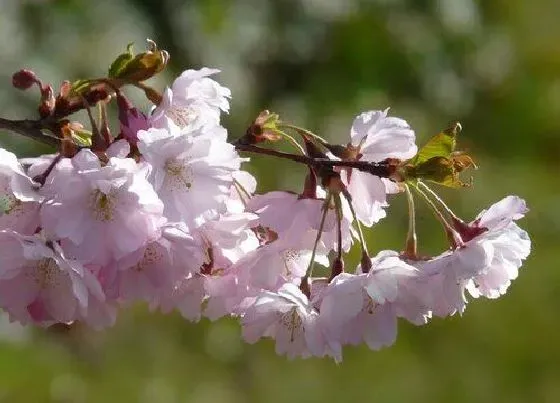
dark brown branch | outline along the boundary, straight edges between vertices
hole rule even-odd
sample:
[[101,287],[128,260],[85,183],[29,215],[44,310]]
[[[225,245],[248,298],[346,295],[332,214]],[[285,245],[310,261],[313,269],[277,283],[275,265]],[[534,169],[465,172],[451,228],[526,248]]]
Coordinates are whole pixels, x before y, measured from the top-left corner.
[[320,158],[313,158],[303,155],[292,154],[264,148],[252,145],[236,143],[235,146],[238,151],[242,151],[272,156],[293,161],[317,168],[334,167],[339,166],[337,167],[351,168],[380,177],[389,178],[394,171],[394,167],[384,162],[377,163],[365,161],[335,160]]
[[42,129],[46,129],[40,120],[11,120],[0,118],[0,129],[4,129],[21,135],[28,138],[41,142],[50,146],[59,146],[60,140],[53,136],[45,134]]

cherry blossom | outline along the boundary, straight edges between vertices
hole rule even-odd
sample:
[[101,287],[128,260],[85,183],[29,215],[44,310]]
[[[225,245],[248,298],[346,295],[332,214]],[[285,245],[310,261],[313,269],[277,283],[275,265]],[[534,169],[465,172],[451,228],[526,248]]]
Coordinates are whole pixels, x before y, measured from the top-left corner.
[[[356,154],[356,158],[362,161],[379,162],[388,158],[407,159],[412,158],[418,150],[415,144],[415,134],[406,121],[400,118],[387,116],[388,109],[381,111],[372,111],[364,112],[356,117],[351,128],[351,143],[352,151]],[[387,215],[384,208],[388,206],[386,199],[386,194],[396,192],[395,185],[386,179],[352,169],[346,169],[341,177],[347,186],[353,200],[353,205],[358,219],[365,225],[369,227]]]
[[0,229],[12,229],[29,235],[34,233],[39,225],[39,204],[42,198],[37,191],[38,186],[24,171],[14,154],[0,148]]
[[332,280],[322,291],[320,295],[320,321],[323,328],[331,345],[359,344],[363,341],[372,349],[376,350],[394,343],[396,339],[397,329],[397,317],[403,317],[417,324],[425,324],[430,314],[429,308],[417,302],[417,298],[410,288],[411,283],[419,274],[418,270],[402,261],[395,253],[388,251],[381,253],[371,261],[372,267],[368,273],[362,273],[358,267],[358,274],[341,273]]
[[329,351],[318,323],[319,314],[311,305],[308,299],[295,284],[285,283],[276,292],[262,291],[246,309],[241,318],[244,340],[249,343],[254,343],[263,337],[269,337],[275,340],[277,354],[286,355],[290,358],[316,356],[322,357]]
[[0,247],[3,252],[0,258],[0,306],[10,314],[11,318],[25,324],[31,322],[45,327],[55,323],[70,323],[76,320],[81,320],[96,328],[112,325],[115,319],[115,308],[105,302],[105,296],[97,279],[91,272],[77,261],[65,257],[58,243],[46,242],[38,236],[24,236],[10,230],[2,230],[0,234]]
[[108,164],[102,167],[96,156],[88,150],[82,150],[72,159],[65,159],[59,162],[54,173],[51,188],[54,194],[46,200],[41,210],[41,219],[43,227],[49,236],[62,240],[63,247],[71,255],[87,263],[104,265],[122,258],[157,237],[159,228],[163,223],[163,204],[146,178],[146,170],[136,164],[134,160],[127,158],[110,158]]
[[197,137],[187,136],[175,129],[152,129],[138,132],[138,147],[144,158],[152,167],[150,180],[165,205],[164,214],[170,221],[186,221],[191,225],[199,225],[203,222],[214,217],[221,211],[225,210],[233,180],[233,172],[238,170],[242,161],[230,144],[225,141],[227,135],[225,129],[216,126],[212,131]]
[[219,73],[218,69],[203,68],[199,70],[186,70],[174,82],[171,88],[166,88],[161,104],[156,107],[149,118],[149,123],[156,128],[169,128],[174,126],[188,131],[193,132],[205,126],[214,126],[219,124],[220,111],[228,112],[229,106],[230,90],[222,86],[208,76]]

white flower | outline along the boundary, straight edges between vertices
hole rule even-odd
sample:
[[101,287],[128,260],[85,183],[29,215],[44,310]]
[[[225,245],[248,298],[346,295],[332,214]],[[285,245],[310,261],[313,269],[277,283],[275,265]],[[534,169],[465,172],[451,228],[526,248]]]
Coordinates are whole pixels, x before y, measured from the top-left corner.
[[165,205],[164,215],[171,221],[185,221],[191,226],[196,226],[209,219],[216,217],[219,212],[225,210],[225,204],[229,197],[233,179],[232,174],[239,169],[242,160],[236,152],[233,146],[225,141],[227,134],[224,128],[217,126],[203,135],[195,137],[187,136],[174,129],[152,129],[138,132],[138,147],[144,158],[152,167],[150,179]]
[[115,319],[115,309],[105,303],[105,296],[98,281],[92,273],[77,261],[66,258],[58,243],[47,243],[39,236],[24,236],[12,231],[0,231],[0,248],[2,252],[0,259],[0,306],[10,314],[11,318],[24,324],[32,322],[46,327],[55,323],[70,323],[76,320],[82,320],[96,328],[112,325]]
[[82,150],[72,159],[62,159],[55,168],[52,175],[53,179],[49,189],[54,193],[41,207],[41,219],[43,227],[49,236],[62,240],[65,249],[73,256],[87,263],[105,265],[114,260],[120,259],[158,237],[159,227],[165,222],[162,216],[163,204],[146,178],[146,171],[139,168],[134,160],[127,158],[111,158],[106,166],[102,166],[96,156],[90,150]]
[[367,273],[362,273],[358,267],[358,274],[341,273],[332,280],[321,292],[316,298],[320,299],[320,320],[328,342],[334,350],[345,344],[358,344],[364,341],[372,349],[376,350],[394,343],[397,335],[397,317],[403,317],[416,324],[425,324],[429,315],[429,309],[416,297],[413,283],[418,274],[418,270],[399,259],[396,253],[391,251],[386,251],[381,253],[371,261],[372,269]]
[[27,234],[33,234],[39,226],[39,203],[42,199],[37,190],[39,185],[26,175],[16,156],[12,153],[0,148],[0,229],[10,229]]
[[490,298],[496,298],[505,293],[512,280],[516,278],[522,262],[530,253],[530,241],[526,232],[520,229],[513,221],[522,218],[527,211],[524,200],[514,196],[508,196],[481,213],[476,219],[460,231],[464,244],[454,250],[446,252],[428,261],[413,263],[423,274],[425,285],[429,291],[424,294],[430,298],[425,302],[432,307],[434,315],[441,316],[451,315],[457,312],[462,313],[465,309],[467,301],[464,292],[466,288],[475,298],[481,295]]
[[318,314],[311,305],[307,298],[295,284],[285,283],[276,292],[264,291],[258,295],[246,309],[241,318],[244,340],[249,343],[254,343],[263,337],[272,337],[276,342],[276,354],[286,354],[289,358],[316,356],[324,356],[327,350],[324,339],[318,324]]
[[154,110],[148,121],[152,127],[163,128],[177,127],[189,133],[206,126],[214,126],[219,124],[221,111],[227,112],[229,108],[228,100],[231,96],[231,91],[208,77],[220,71],[216,69],[203,68],[199,70],[188,70],[184,72],[174,82],[171,89],[167,88],[164,93],[162,102]]
[[[356,148],[358,153],[357,157],[360,161],[379,162],[389,158],[408,159],[413,157],[417,151],[414,132],[403,119],[387,116],[388,108],[384,111],[370,111],[362,113],[355,118],[351,130],[351,144]],[[369,227],[386,216],[384,208],[388,206],[386,199],[386,194],[395,192],[395,186],[389,181],[370,174],[353,169],[345,169],[341,176],[353,199],[353,204],[358,220]]]

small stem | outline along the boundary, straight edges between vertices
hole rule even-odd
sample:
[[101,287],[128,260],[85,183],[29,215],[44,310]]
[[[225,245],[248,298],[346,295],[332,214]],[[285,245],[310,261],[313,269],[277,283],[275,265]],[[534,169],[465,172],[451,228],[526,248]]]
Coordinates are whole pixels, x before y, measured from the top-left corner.
[[438,194],[433,191],[430,187],[423,182],[421,181],[417,181],[418,185],[423,188],[424,192],[425,191],[436,200],[449,216],[456,220],[461,221],[462,221],[447,205],[439,196]]
[[357,225],[359,240],[361,248],[363,254],[369,255],[367,248],[367,247],[363,233],[363,230],[360,222],[357,217],[357,215],[354,209],[351,196],[347,189],[344,189],[342,193],[346,199],[349,205],[353,218]]
[[306,155],[306,153],[302,146],[295,140],[295,138],[283,131],[279,130],[274,130],[274,131],[287,139],[289,143],[291,143],[302,155]]
[[[250,194],[239,181],[234,178],[233,181],[234,186],[244,206],[247,207],[247,202],[248,201],[251,199],[251,195]],[[243,197],[247,197],[247,201],[246,201]]]
[[62,156],[61,154],[57,154],[43,173],[33,177],[33,181],[39,183],[42,187],[45,183],[47,178],[50,174],[56,165],[61,160]]
[[277,127],[281,127],[288,128],[294,130],[300,134],[301,135],[309,136],[310,137],[318,141],[322,145],[328,144],[328,142],[320,136],[308,130],[291,124],[285,123],[278,123]]
[[341,203],[340,194],[335,194],[334,197],[335,210],[336,214],[337,224],[337,258],[342,260],[342,230],[341,226],[342,218],[342,207]]
[[408,185],[405,184],[405,188],[407,199],[408,205],[409,221],[408,226],[408,230],[405,247],[405,255],[410,258],[417,258],[417,244],[416,223],[415,208],[414,199],[412,194]]
[[430,207],[432,211],[438,220],[442,225],[450,243],[455,248],[461,245],[462,241],[460,236],[457,232],[450,224],[445,217],[424,191],[423,191],[416,185],[412,183],[409,183],[416,191],[426,202]]
[[332,198],[332,194],[329,192],[322,207],[323,209],[323,213],[321,219],[320,224],[315,242],[313,247],[310,261],[308,269],[308,274],[303,278],[306,280],[311,276],[312,276],[315,258],[316,250],[322,234],[324,225],[329,208],[330,202]]

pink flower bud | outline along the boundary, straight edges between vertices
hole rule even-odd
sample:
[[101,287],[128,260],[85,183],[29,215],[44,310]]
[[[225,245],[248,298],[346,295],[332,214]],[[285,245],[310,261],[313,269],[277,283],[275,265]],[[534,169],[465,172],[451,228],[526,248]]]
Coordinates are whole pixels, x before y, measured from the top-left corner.
[[37,77],[33,71],[26,69],[22,69],[13,74],[12,79],[12,85],[16,88],[22,90],[26,90],[32,87],[38,81]]

